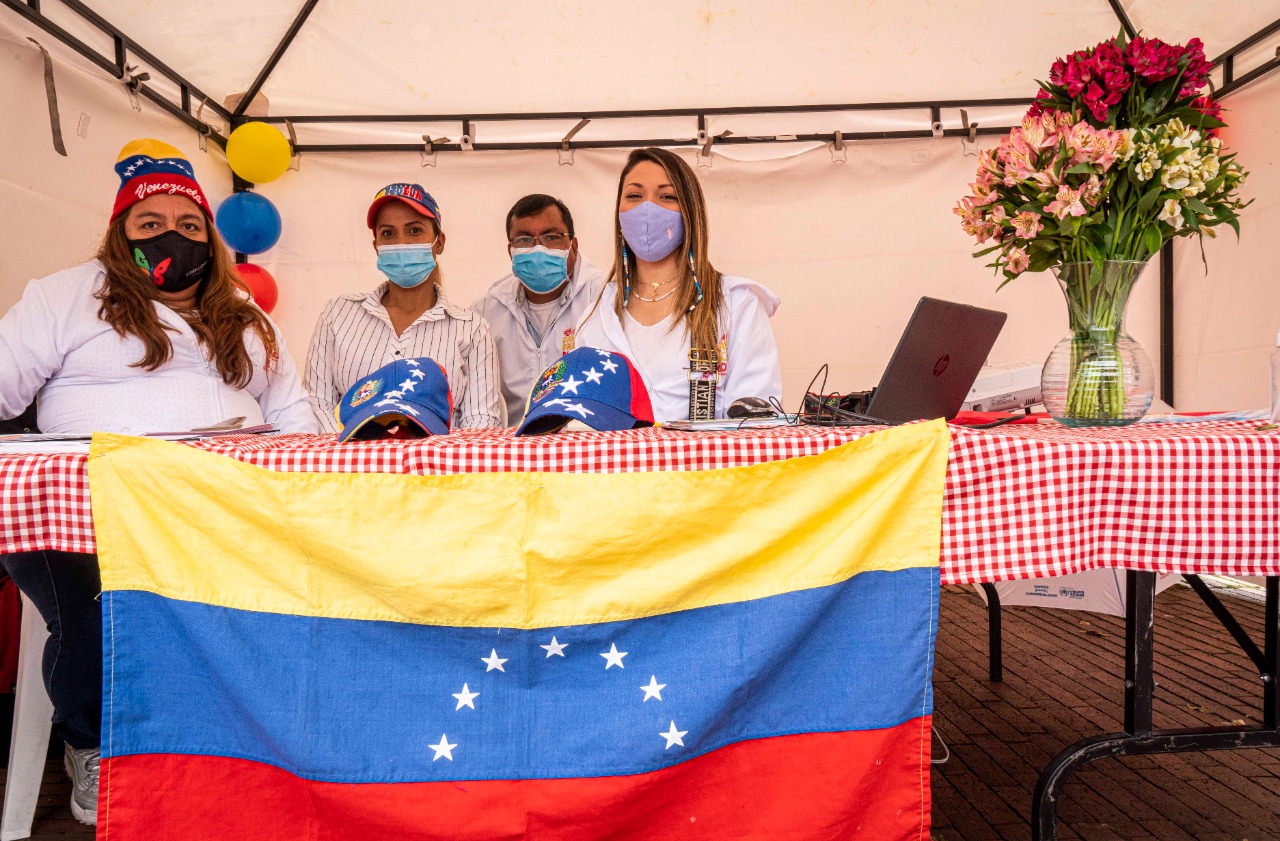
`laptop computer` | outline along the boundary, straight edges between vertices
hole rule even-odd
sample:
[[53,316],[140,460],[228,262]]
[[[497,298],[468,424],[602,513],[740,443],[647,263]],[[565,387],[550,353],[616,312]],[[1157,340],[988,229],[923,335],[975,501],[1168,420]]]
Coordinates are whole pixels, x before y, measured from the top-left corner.
[[[958,413],[1006,320],[1006,313],[923,296],[918,303],[876,388],[867,393],[864,405],[849,405],[842,399],[840,407],[864,417],[863,422],[887,421],[894,423],[937,418],[953,419]],[[833,419],[838,423],[859,420],[852,417]]]

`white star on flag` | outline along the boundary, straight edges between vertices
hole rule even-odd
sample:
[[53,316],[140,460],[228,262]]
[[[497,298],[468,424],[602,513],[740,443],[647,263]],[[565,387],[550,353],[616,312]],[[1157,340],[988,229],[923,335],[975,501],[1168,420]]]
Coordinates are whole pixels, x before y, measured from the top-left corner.
[[596,413],[586,408],[580,403],[569,403],[566,401],[564,405],[566,413],[571,412],[577,413],[583,418]]
[[572,374],[568,378],[559,384],[562,389],[562,394],[567,393],[572,393],[577,394],[578,387],[583,384],[584,381],[576,380]]
[[439,744],[427,745],[436,752],[433,758],[433,762],[443,757],[453,761],[452,753],[452,749],[458,746],[456,743],[452,744],[448,743],[446,734],[442,734]]
[[616,372],[618,365],[611,359],[607,359],[601,363],[601,367],[606,371],[611,373]]
[[415,385],[412,378],[407,378],[404,382],[400,384],[400,388],[404,391],[415,391]]
[[658,684],[656,680],[656,676],[651,676],[651,682],[646,686],[639,687],[644,691],[645,695],[642,702],[646,702],[651,698],[655,698],[660,701],[662,700],[661,690],[666,687],[666,684]]
[[543,649],[547,651],[546,659],[554,656],[565,657],[563,649],[567,648],[567,644],[559,644],[555,636],[553,636],[550,644],[539,646]]
[[458,702],[455,711],[461,709],[465,706],[475,710],[474,698],[478,697],[479,693],[469,691],[468,684],[464,682],[461,693],[452,693],[452,695]]
[[489,657],[485,658],[481,658],[483,662],[487,664],[486,673],[495,669],[499,671],[505,672],[503,665],[510,658],[499,658],[496,652],[496,649],[492,649]]
[[684,747],[683,738],[689,731],[678,731],[672,719],[668,732],[658,734],[668,741],[664,750],[676,745]]
[[606,670],[615,665],[620,668],[624,668],[622,658],[627,656],[628,652],[619,652],[614,642],[609,652],[604,652],[599,655],[606,659]]
[[595,383],[599,384],[604,374],[596,371],[594,367],[588,371],[584,372],[584,377],[586,378],[586,382]]

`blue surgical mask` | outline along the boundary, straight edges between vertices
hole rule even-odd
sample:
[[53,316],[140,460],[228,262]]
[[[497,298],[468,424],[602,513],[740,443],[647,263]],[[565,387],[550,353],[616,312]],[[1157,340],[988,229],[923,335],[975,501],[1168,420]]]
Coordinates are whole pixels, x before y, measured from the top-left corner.
[[684,240],[684,222],[681,212],[661,207],[654,203],[646,201],[630,210],[619,212],[618,216],[621,230],[626,243],[638,259],[647,262],[658,262],[672,253]]
[[391,282],[403,288],[413,288],[424,282],[436,268],[436,262],[432,244],[427,245],[413,244],[400,244],[377,246],[377,267]]
[[568,269],[567,264],[569,251],[552,250],[540,245],[529,248],[512,250],[512,270],[521,283],[531,292],[543,294],[553,291],[563,285],[568,279]]

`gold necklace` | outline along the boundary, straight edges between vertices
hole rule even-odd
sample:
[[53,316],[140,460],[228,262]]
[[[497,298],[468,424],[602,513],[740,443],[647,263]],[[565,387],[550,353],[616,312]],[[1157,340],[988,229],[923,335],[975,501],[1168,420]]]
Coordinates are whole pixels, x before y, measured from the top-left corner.
[[[636,292],[635,296],[637,299],[645,302],[654,303],[661,301],[675,293],[677,289],[673,287],[671,290],[661,295],[653,297],[646,297]],[[656,287],[663,284],[649,284]]]

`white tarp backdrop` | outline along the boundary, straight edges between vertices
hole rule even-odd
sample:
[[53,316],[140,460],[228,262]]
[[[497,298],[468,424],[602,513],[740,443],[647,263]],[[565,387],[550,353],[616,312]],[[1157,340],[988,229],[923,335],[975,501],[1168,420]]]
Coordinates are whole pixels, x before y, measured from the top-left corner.
[[[1120,27],[1106,0],[1055,0],[1017,8],[997,2],[677,2],[446,2],[321,0],[264,86],[272,114],[461,114],[824,104],[1030,97],[1054,58],[1114,35]],[[1065,308],[1050,274],[1021,277],[1000,292],[951,212],[977,167],[956,138],[851,143],[845,163],[834,163],[828,143],[716,147],[710,168],[698,168],[710,204],[713,258],[719,268],[765,282],[784,298],[776,323],[788,399],[793,402],[822,361],[833,364],[829,387],[850,391],[874,384],[917,297],[926,293],[1010,312],[991,362],[1041,361],[1066,330]],[[579,151],[562,167],[555,152],[443,152],[425,168],[418,153],[308,153],[297,170],[257,189],[281,209],[285,231],[277,247],[252,259],[275,274],[282,296],[275,315],[299,364],[324,300],[378,283],[363,212],[377,188],[396,179],[420,182],[441,202],[449,242],[442,263],[450,297],[467,304],[507,269],[502,221],[512,201],[531,191],[557,194],[572,207],[584,255],[607,263],[617,176],[626,150]],[[100,235],[118,182],[111,168],[119,147],[137,136],[156,136],[185,150],[214,204],[231,193],[231,175],[216,144],[201,154],[196,132],[144,99],[135,111],[120,82],[0,4],[0,312],[17,300],[26,281],[87,258]],[[1280,321],[1280,288],[1274,280],[1280,222],[1276,72],[1226,99],[1227,139],[1251,174],[1239,245],[1231,234],[1206,244],[1207,276],[1194,243],[1177,243],[1176,379],[1178,408],[1257,408],[1267,402],[1267,355]],[[251,86],[303,1],[87,0],[90,7],[217,101]],[[1180,42],[1198,35],[1212,58],[1280,17],[1280,0],[1230,3],[1177,0],[1122,0],[1129,17],[1142,33]],[[929,128],[929,111],[713,117],[707,128],[737,136]],[[422,134],[458,140],[459,121],[297,126],[299,143],[419,141]],[[574,139],[693,138],[693,117],[593,121]],[[1159,351],[1155,260],[1136,294],[1129,328],[1155,361]],[[478,123],[476,141],[558,141],[577,121]],[[30,36],[52,52],[67,158],[52,150],[40,54]],[[41,12],[108,56],[112,43],[58,0],[42,0]],[[1236,76],[1274,56],[1279,34],[1236,58]],[[983,125],[1008,124],[1022,108],[970,113]],[[943,109],[946,127],[960,127],[959,110]],[[153,74],[155,89],[176,99],[176,91]]]

